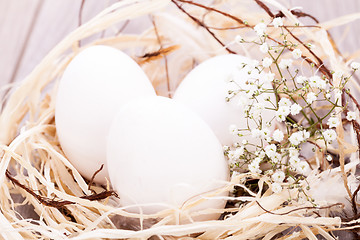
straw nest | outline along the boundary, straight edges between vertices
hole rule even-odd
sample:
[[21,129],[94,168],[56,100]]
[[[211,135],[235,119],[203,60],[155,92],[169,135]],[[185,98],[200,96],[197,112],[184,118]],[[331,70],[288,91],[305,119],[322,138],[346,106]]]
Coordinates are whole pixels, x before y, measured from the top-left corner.
[[[41,62],[9,95],[0,116],[0,135],[1,151],[0,174],[0,234],[3,239],[122,239],[126,238],[141,239],[155,238],[164,239],[260,239],[284,238],[300,239],[304,238],[317,239],[316,235],[321,235],[326,239],[333,239],[331,231],[341,229],[356,229],[358,224],[357,218],[347,222],[329,213],[342,206],[325,200],[316,208],[307,201],[294,201],[284,204],[289,197],[295,197],[297,190],[284,190],[276,195],[265,187],[270,181],[265,177],[259,178],[257,191],[247,188],[246,183],[250,178],[255,179],[260,177],[248,173],[234,174],[222,191],[229,191],[235,187],[243,189],[244,196],[229,197],[228,200],[237,201],[238,205],[219,211],[226,212],[222,220],[202,222],[190,222],[197,212],[189,214],[188,209],[199,203],[190,200],[180,209],[167,210],[154,215],[133,214],[118,206],[116,197],[112,196],[109,186],[89,186],[64,155],[59,144],[54,123],[54,111],[57,83],[68,63],[82,49],[94,44],[109,45],[127,52],[141,65],[148,75],[159,95],[170,96],[183,77],[191,70],[195,63],[199,63],[212,56],[233,52],[256,58],[258,48],[251,45],[241,46],[234,43],[235,35],[247,36],[259,19],[271,22],[272,12],[264,6],[269,6],[275,14],[281,11],[286,18],[286,24],[291,25],[301,22],[300,15],[290,11],[274,0],[264,0],[262,8],[257,6],[256,2],[261,5],[261,1],[249,1],[225,0],[215,1],[207,8],[180,0],[123,0],[109,7],[88,22],[79,27],[58,44]],[[308,182],[318,185],[326,179],[343,182],[350,200],[356,186],[355,169],[358,162],[356,134],[351,130],[347,135],[343,126],[337,128],[339,145],[332,149],[339,157],[339,167],[331,170],[321,164],[323,157],[318,151],[309,161],[316,170],[307,177]],[[318,27],[294,28],[292,33],[304,42],[316,44],[315,55],[307,54],[309,59],[320,66],[319,59],[330,69],[349,71],[348,62],[358,56],[342,57],[326,30],[337,25],[346,24],[360,16],[355,15],[321,24],[313,23]],[[148,22],[149,28],[138,35],[118,33],[111,37],[101,38],[80,47],[79,42],[99,32],[121,26],[124,22],[141,17]],[[24,216],[24,208],[37,214],[38,219],[30,219]],[[355,94],[360,92],[358,83],[354,81],[349,83]],[[268,36],[277,36],[277,31],[273,30]],[[177,224],[187,218],[188,224]],[[299,60],[299,65],[308,63]],[[345,165],[345,158],[351,159]],[[104,195],[94,195],[93,191]],[[242,23],[246,18],[247,24]]]

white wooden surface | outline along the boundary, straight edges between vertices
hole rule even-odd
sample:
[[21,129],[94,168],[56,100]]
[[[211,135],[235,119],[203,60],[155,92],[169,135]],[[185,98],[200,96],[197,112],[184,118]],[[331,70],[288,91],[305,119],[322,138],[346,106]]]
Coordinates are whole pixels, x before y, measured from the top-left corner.
[[[81,0],[0,0],[0,87],[8,83],[23,79],[55,45],[78,25],[78,16]],[[360,0],[283,0],[289,7],[300,6],[304,6],[303,11],[312,14],[317,17],[320,21],[324,21],[350,13],[360,12]],[[343,53],[350,52],[360,48],[360,42],[358,36],[360,36],[360,20],[350,25],[350,30],[346,27],[339,27],[333,30],[332,33],[336,40],[340,40],[343,33],[347,31],[347,36],[340,41],[340,48]],[[86,0],[83,13],[83,22],[94,16],[104,8],[116,0]]]

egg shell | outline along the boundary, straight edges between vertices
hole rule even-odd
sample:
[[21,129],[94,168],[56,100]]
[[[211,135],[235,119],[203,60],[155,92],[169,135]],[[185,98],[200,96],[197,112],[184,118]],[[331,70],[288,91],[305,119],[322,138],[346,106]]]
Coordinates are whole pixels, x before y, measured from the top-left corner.
[[59,85],[56,102],[55,117],[57,132],[61,146],[67,157],[79,172],[88,179],[104,164],[104,169],[96,176],[95,181],[102,183],[106,182],[105,177],[108,177],[106,162],[106,140],[111,123],[118,109],[130,100],[144,96],[156,96],[155,92],[149,80],[137,63],[124,53],[114,48],[103,46],[92,46],[79,53],[69,64],[64,72]]
[[[235,83],[228,82],[231,77],[236,77],[238,84],[243,88],[248,79],[253,76],[248,74],[247,70],[242,68],[243,63],[250,64],[252,60],[243,56],[232,54],[215,56],[207,60],[195,67],[184,79],[178,87],[175,92],[173,99],[189,107],[208,123],[222,144],[230,146],[245,139],[254,144],[259,144],[261,140],[252,138],[249,134],[240,138],[232,135],[229,131],[229,126],[235,124],[240,130],[248,127],[244,112],[238,105],[239,98],[246,93],[241,92],[228,102],[225,100],[228,95],[229,90],[239,89]],[[275,96],[272,94],[263,94],[257,97],[258,101],[266,107],[272,107],[271,103],[265,101],[265,97],[270,97],[274,103]],[[263,123],[273,120],[274,115],[274,111],[264,110],[262,117]],[[248,121],[250,129],[256,127],[256,124],[252,120]],[[270,84],[266,87],[272,88]]]
[[[126,206],[142,204],[141,206],[128,208],[127,211],[140,213],[140,207],[145,214],[152,214],[164,209],[173,208],[180,208],[186,200],[223,186],[229,175],[228,167],[225,160],[221,144],[207,124],[194,113],[181,104],[165,97],[151,97],[133,101],[122,108],[112,124],[108,140],[107,158],[111,183],[118,192],[122,206]],[[209,200],[195,208],[192,211],[208,208],[222,208],[226,205],[223,199]],[[201,220],[218,218],[220,214],[208,214],[196,219]]]

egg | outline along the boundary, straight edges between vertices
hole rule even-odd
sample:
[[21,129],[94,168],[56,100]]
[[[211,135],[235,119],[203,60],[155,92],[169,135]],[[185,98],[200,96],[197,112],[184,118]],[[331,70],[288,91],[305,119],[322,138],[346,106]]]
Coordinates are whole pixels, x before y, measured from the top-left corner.
[[97,174],[95,181],[102,183],[106,182],[105,177],[108,177],[106,158],[106,141],[110,126],[112,121],[115,116],[117,109],[133,99],[145,96],[156,96],[155,92],[149,80],[137,63],[124,53],[114,48],[105,46],[92,46],[80,52],[69,64],[65,70],[59,84],[56,102],[55,115],[55,119],[58,137],[62,148],[66,156],[74,166],[85,178],[90,179],[95,172],[104,164],[104,169]]
[[[127,211],[141,213],[152,214],[165,209],[179,209],[186,201],[224,186],[224,181],[228,180],[229,174],[228,167],[223,154],[222,146],[208,125],[199,117],[185,106],[170,99],[157,96],[132,101],[120,110],[111,126],[108,139],[107,158],[111,183],[118,192],[121,206],[128,206]],[[224,199],[213,199],[204,202],[190,211],[210,208],[222,208],[226,205]],[[217,219],[220,214],[209,214],[199,216],[197,220]],[[129,207],[136,204],[138,207]]]
[[[204,121],[208,123],[222,144],[230,146],[238,142],[245,140],[253,144],[260,144],[260,140],[252,137],[249,131],[242,131],[243,137],[234,136],[229,130],[230,125],[234,125],[241,129],[251,129],[257,126],[254,121],[245,118],[244,109],[239,103],[246,97],[245,91],[239,93],[228,102],[226,100],[229,90],[238,91],[240,87],[247,90],[256,86],[246,84],[250,79],[259,78],[264,87],[271,89],[271,84],[266,82],[264,74],[257,74],[255,69],[249,75],[247,67],[243,69],[243,63],[250,65],[253,64],[253,60],[239,55],[231,54],[213,57],[207,60],[195,67],[183,80],[175,92],[173,99],[186,105],[199,115]],[[257,96],[257,101],[263,107],[273,108],[271,103],[265,100],[268,96],[274,103],[275,95],[266,93]],[[263,125],[267,122],[270,122],[274,117],[274,111],[264,109],[261,116]],[[231,79],[235,80],[236,83],[229,81]],[[252,100],[255,104],[256,101]]]

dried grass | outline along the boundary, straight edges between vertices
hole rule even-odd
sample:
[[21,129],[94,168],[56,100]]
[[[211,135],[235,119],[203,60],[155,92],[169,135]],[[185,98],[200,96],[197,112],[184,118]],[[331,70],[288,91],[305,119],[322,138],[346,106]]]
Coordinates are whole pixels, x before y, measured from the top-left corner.
[[[256,56],[257,50],[251,45],[241,48],[233,43],[234,35],[250,36],[249,29],[234,20],[217,13],[207,14],[206,19],[207,25],[219,28],[228,28],[232,26],[241,26],[236,30],[221,30],[201,28],[193,21],[167,0],[124,0],[109,7],[88,22],[77,28],[55,47],[9,96],[0,116],[0,144],[1,151],[0,174],[0,234],[3,239],[98,239],[102,238],[115,239],[146,239],[156,235],[161,239],[255,239],[259,238],[270,239],[280,233],[279,239],[290,237],[294,239],[317,239],[316,235],[320,234],[326,239],[334,239],[329,232],[343,225],[344,229],[358,228],[359,223],[358,218],[346,224],[338,217],[331,217],[326,209],[336,210],[340,207],[334,202],[324,201],[319,208],[315,208],[307,201],[284,204],[288,198],[296,198],[297,190],[284,190],[278,194],[272,194],[270,190],[263,192],[264,185],[270,181],[264,177],[259,180],[259,192],[252,192],[243,185],[250,178],[257,178],[247,173],[234,175],[224,188],[217,191],[227,191],[236,186],[244,189],[248,196],[227,199],[242,201],[241,207],[221,210],[230,214],[224,220],[201,222],[192,222],[192,218],[200,213],[187,211],[201,201],[191,199],[180,209],[171,209],[152,215],[132,214],[117,205],[117,199],[113,197],[95,201],[80,197],[92,194],[86,182],[63,154],[58,141],[54,121],[54,111],[57,82],[70,60],[86,46],[79,48],[78,41],[109,28],[115,24],[150,14],[156,24],[156,32],[153,27],[138,35],[121,34],[115,37],[99,39],[89,45],[98,44],[109,45],[128,52],[140,63],[150,78],[159,95],[167,95],[169,87],[172,92],[186,73],[192,69],[193,65],[213,56],[231,51],[250,56]],[[349,71],[348,65],[337,53],[325,30],[341,24],[345,24],[359,18],[358,13],[318,25],[322,28],[295,28],[291,31],[305,42],[312,42],[317,45],[315,52],[318,57],[325,60],[329,69]],[[357,180],[352,177],[358,162],[356,135],[353,131],[348,131],[351,140],[345,139],[344,126],[337,127],[339,146],[332,149],[340,155],[340,167],[331,171],[332,175],[327,171],[320,173],[314,172],[307,178],[311,185],[335,176],[342,176],[346,188],[350,197]],[[220,9],[224,6],[228,12],[235,16],[241,16],[249,22],[249,26],[256,24],[259,18],[270,20],[269,16],[259,8],[249,7],[254,1],[224,1],[215,1],[213,8]],[[288,19],[286,24],[293,24],[300,21],[291,12],[274,0],[264,0],[263,2],[281,11]],[[39,216],[38,220],[24,218],[17,212],[19,206],[31,205]],[[26,186],[51,204],[47,206],[36,197],[12,182],[6,176],[7,169],[19,183]],[[122,216],[122,220],[135,230],[117,229],[111,219],[115,216]],[[187,12],[194,16],[202,16],[207,10],[195,6],[183,4]],[[359,83],[352,80],[351,85],[358,95]],[[304,49],[310,60],[316,62],[316,58]],[[146,222],[150,219],[156,219],[157,223],[151,226]],[[351,156],[351,162],[345,165],[345,156]],[[100,185],[92,188],[97,192],[104,190]],[[23,197],[21,202],[14,201],[19,194]],[[209,33],[209,29],[218,37],[219,42]],[[210,193],[201,202],[217,194]],[[164,57],[169,60],[165,70]],[[276,36],[277,32],[275,29],[269,36]],[[67,201],[72,203],[61,205],[60,201]],[[171,81],[170,86],[166,83],[168,77]],[[304,61],[296,63],[304,65]]]

